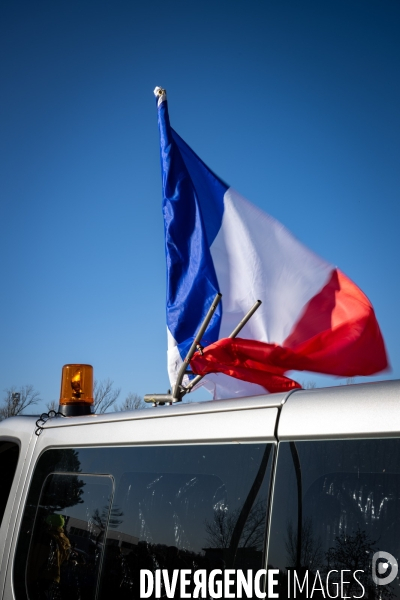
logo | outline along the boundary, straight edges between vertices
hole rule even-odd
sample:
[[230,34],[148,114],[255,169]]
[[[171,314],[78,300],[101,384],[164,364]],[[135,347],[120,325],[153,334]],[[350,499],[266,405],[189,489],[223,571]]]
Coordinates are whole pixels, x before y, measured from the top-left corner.
[[378,551],[373,555],[372,564],[372,577],[375,584],[380,585],[386,585],[391,583],[396,577],[398,573],[398,565],[397,561],[393,555],[387,552],[383,551]]

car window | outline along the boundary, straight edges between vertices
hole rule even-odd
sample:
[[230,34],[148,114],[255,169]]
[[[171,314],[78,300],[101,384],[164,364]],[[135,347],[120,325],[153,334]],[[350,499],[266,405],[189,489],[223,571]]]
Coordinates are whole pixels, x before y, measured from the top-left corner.
[[[288,575],[293,587],[294,580],[289,569],[295,570],[303,583],[306,571],[309,572],[307,585],[309,598],[315,579],[328,598],[327,588],[333,596],[339,589],[343,597],[400,598],[398,563],[400,556],[400,439],[371,439],[366,440],[344,440],[288,442],[280,443],[272,516],[268,564],[281,571],[281,595],[287,591]],[[357,571],[358,583],[352,575]]]
[[[61,533],[76,544],[75,550],[90,568],[91,578],[86,578],[84,564],[79,564],[76,559],[66,558],[52,583],[55,591],[63,597],[70,590],[68,597],[76,597],[70,581],[77,581],[74,572],[80,572],[79,592],[82,598],[119,599],[139,597],[140,570],[181,569],[260,569],[264,567],[265,536],[273,444],[218,444],[202,445],[49,450],[42,455],[35,470],[24,514],[14,567],[14,584],[18,600],[39,600],[38,565],[24,573],[21,565],[33,563],[38,554],[34,549],[43,536],[49,536],[49,520],[62,517]],[[90,481],[105,474],[112,477],[115,485],[112,501],[108,506],[109,491],[91,491]],[[67,498],[71,496],[82,500],[64,507],[56,506],[54,498]],[[94,575],[101,571],[98,587]],[[91,551],[97,547],[98,557]],[[32,571],[38,581],[33,583]],[[82,517],[84,505],[86,522]]]
[[31,537],[26,570],[26,578],[28,597],[32,600],[39,600],[46,598],[68,597],[94,599],[103,556],[104,546],[113,492],[113,482],[110,476],[101,476],[54,473],[46,478],[40,496]]
[[19,446],[15,443],[7,441],[0,441],[0,470],[1,474],[0,497],[0,527],[2,522],[5,510],[8,500],[17,467],[19,452]]

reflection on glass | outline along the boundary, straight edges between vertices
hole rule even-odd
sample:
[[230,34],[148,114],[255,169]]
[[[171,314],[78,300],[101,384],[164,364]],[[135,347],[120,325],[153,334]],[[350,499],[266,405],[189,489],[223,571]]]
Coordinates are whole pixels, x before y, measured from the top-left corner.
[[[141,470],[124,472],[117,484],[115,501],[123,513],[122,522],[113,530],[109,530],[104,566],[107,577],[101,580],[101,599],[105,600],[112,595],[114,600],[126,600],[140,597],[139,578],[141,569],[155,570],[164,568],[171,576],[174,569],[206,570],[232,568],[247,570],[263,568],[263,556],[270,468],[271,445],[249,445],[238,446],[215,446],[156,448],[141,449],[144,461],[138,461]],[[166,597],[166,590],[162,582],[161,594]],[[174,596],[180,598],[179,585]]]
[[91,600],[95,598],[96,585],[104,547],[104,537],[107,527],[113,490],[112,478],[108,476],[83,476],[56,473],[48,476],[43,487],[35,520],[26,573],[28,597],[32,600]]
[[11,489],[18,461],[19,451],[19,447],[16,443],[5,441],[0,441],[0,471],[1,475],[0,498],[0,525],[1,525]]
[[[299,463],[297,467],[289,443],[281,444],[279,456],[271,530],[270,552],[268,561],[271,567],[279,568],[284,575],[288,569],[298,569],[326,577],[329,571],[336,570],[330,577],[332,585],[340,583],[340,571],[359,572],[357,576],[365,589],[364,598],[400,598],[399,576],[382,586],[379,581],[391,574],[392,566],[388,563],[373,564],[373,558],[379,550],[390,553],[398,563],[400,555],[400,440],[392,439],[370,440],[360,440],[295,442]],[[350,575],[350,581],[342,587],[346,596],[360,595],[361,589]],[[373,567],[376,582],[373,578]]]
[[[272,444],[233,444],[61,449],[47,450],[40,458],[36,467],[25,508],[17,546],[13,578],[17,600],[109,600],[139,600],[139,569],[166,569],[169,573],[175,569],[260,569],[264,567],[264,541],[272,457]],[[59,525],[71,548],[59,554],[60,581],[44,582],[43,571],[35,562],[35,548],[42,544],[48,554],[40,554],[48,561],[51,533],[46,519],[50,515],[61,515],[65,521]],[[51,562],[43,561],[46,571],[51,572]],[[114,499],[111,505],[112,481],[115,481]],[[87,473],[111,474],[91,476]],[[222,532],[216,531],[222,522]]]

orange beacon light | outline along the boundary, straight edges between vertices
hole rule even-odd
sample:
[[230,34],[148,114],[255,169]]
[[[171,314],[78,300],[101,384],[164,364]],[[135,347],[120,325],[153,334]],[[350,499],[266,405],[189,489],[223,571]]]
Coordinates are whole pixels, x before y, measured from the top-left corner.
[[61,388],[59,406],[59,412],[66,416],[75,416],[92,414],[93,398],[93,366],[85,364],[68,364],[63,366],[62,372]]

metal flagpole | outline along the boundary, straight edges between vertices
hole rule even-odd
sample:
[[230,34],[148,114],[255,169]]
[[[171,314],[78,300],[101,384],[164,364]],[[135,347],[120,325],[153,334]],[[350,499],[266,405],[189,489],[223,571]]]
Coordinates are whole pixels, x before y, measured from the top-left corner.
[[201,339],[205,332],[218,305],[223,294],[218,293],[215,297],[205,318],[180,368],[174,388],[173,393],[163,394],[146,394],[144,397],[144,401],[155,405],[160,404],[180,402],[185,393],[185,389],[182,385],[183,378],[190,361],[193,355],[199,346]]
[[[253,306],[232,332],[229,336],[229,338],[235,338],[259,307],[263,301],[257,300]],[[199,383],[204,376],[198,374],[183,390],[183,395],[191,392],[195,385]]]
[[186,388],[182,388],[182,381],[191,359],[196,351],[212,317],[221,299],[222,294],[218,293],[215,298],[189,350],[179,370],[173,393],[173,402],[180,401],[185,392]]
[[[168,403],[168,404],[181,401],[184,395],[191,392],[196,385],[200,382],[203,377],[202,375],[198,375],[192,379],[186,387],[182,386],[183,376],[188,373],[187,368],[196,350],[201,349],[200,342],[223,295],[218,293],[214,299],[212,304],[179,370],[173,393],[161,394],[147,394],[143,397],[145,402],[155,405]],[[236,327],[229,336],[229,338],[235,338],[259,307],[263,303],[258,299],[253,306]]]

